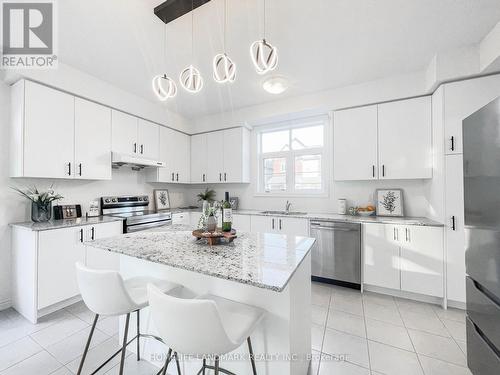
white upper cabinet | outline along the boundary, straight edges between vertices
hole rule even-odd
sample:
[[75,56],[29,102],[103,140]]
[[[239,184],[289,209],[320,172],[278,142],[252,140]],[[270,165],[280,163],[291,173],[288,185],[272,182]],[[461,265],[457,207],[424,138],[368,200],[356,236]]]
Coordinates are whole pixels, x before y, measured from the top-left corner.
[[377,105],[363,107],[338,111],[334,112],[334,172],[335,180],[369,180],[378,178],[377,147]]
[[159,159],[167,164],[164,168],[151,168],[147,170],[147,181],[152,182],[177,183],[190,183],[190,136],[184,134],[180,132],[164,127],[160,127],[159,132]]
[[483,77],[451,83],[444,85],[444,97],[445,103],[444,107],[445,139],[445,154],[458,154],[462,153],[462,121],[467,117],[499,96],[500,96],[500,75],[493,75],[491,76]]
[[344,110],[334,112],[334,180],[410,179],[432,178],[432,142],[431,97],[422,97],[418,98]]
[[192,157],[191,159],[192,183],[248,183],[250,179],[249,174],[250,132],[246,129],[242,127],[217,131],[196,135],[191,137],[191,141]]
[[112,175],[111,170],[111,109],[95,103],[79,98],[75,98],[75,168],[74,172],[75,178],[85,179],[110,180]]
[[207,144],[207,134],[205,133],[191,136],[191,182],[196,183],[203,183],[207,182],[207,172],[208,162],[207,157],[208,153]]
[[21,80],[14,85],[11,92],[12,115],[11,120],[11,177],[71,178],[74,171],[74,97],[70,95],[33,82]]
[[158,160],[159,156],[159,136],[160,126],[151,122],[141,119],[138,120],[137,141],[137,150],[139,155],[145,158],[149,159]]
[[432,178],[432,135],[431,112],[431,96],[392,102],[378,105],[378,141],[379,163],[379,178],[384,179],[417,179]]
[[113,110],[112,113],[112,151],[130,155],[134,155],[138,153],[137,135],[138,129],[138,119],[135,117],[119,111]]

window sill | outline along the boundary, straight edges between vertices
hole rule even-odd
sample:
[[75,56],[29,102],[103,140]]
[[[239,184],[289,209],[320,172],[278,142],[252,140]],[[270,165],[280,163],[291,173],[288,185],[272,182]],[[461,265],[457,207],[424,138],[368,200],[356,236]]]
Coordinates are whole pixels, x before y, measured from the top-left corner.
[[308,192],[300,193],[291,193],[287,192],[279,193],[276,192],[270,193],[255,192],[253,197],[258,197],[279,198],[288,198],[286,197],[295,198],[328,198],[329,196],[330,195],[326,192],[318,193],[311,193],[313,192],[307,193]]

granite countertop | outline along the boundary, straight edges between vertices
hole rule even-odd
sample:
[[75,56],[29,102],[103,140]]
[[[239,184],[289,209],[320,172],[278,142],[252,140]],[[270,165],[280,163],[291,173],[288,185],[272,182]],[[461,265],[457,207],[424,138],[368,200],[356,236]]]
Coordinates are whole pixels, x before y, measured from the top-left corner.
[[[332,213],[317,213],[295,214],[286,214],[264,213],[263,210],[256,210],[241,209],[233,211],[233,214],[247,215],[266,216],[281,217],[302,218],[310,220],[324,220],[360,223],[379,223],[388,224],[409,225],[428,226],[443,227],[444,224],[425,217],[392,217],[374,216],[364,217],[359,215],[355,216],[349,215],[343,215]],[[200,212],[201,208],[189,209],[176,208],[171,210],[173,213],[184,212]]]
[[161,231],[132,233],[88,242],[84,243],[89,246],[146,260],[211,276],[278,292],[283,291],[295,271],[309,252],[315,241],[313,238],[263,233],[238,233],[238,237],[232,243],[219,245],[211,247],[206,244],[206,240],[196,240],[192,235],[192,227],[183,225],[172,225]]
[[95,225],[103,223],[113,222],[118,221],[123,221],[123,218],[114,217],[108,216],[100,216],[96,217],[82,218],[71,219],[51,220],[47,222],[41,222],[37,223],[33,222],[27,222],[13,223],[9,226],[19,227],[34,231],[41,231],[57,229],[71,227],[89,225]]

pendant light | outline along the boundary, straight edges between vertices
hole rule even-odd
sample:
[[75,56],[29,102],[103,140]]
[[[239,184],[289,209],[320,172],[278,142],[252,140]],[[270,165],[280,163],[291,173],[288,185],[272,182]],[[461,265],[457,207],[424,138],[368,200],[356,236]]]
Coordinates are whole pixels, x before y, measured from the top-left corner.
[[253,42],[250,48],[250,53],[252,61],[256,70],[258,74],[265,74],[277,68],[278,62],[278,53],[277,48],[272,45],[266,41],[266,0],[263,0],[264,6],[263,14],[264,22],[264,35],[263,39]]
[[[187,91],[191,93],[196,93],[200,92],[203,86],[203,79],[198,69],[191,64],[183,70],[180,74],[179,79],[182,87]],[[191,58],[194,59],[194,4],[193,0],[192,0],[191,23]]]
[[227,18],[227,0],[224,0],[223,40],[223,51],[225,52],[216,55],[213,60],[213,77],[215,81],[219,83],[234,82],[236,74],[236,65],[229,57],[226,53],[226,40]]
[[[155,76],[152,81],[152,87],[153,91],[156,95],[160,101],[165,101],[176,96],[177,92],[177,87],[174,80],[169,77],[168,77],[166,73]],[[167,62],[167,27],[165,24],[164,41],[164,52],[165,66]]]

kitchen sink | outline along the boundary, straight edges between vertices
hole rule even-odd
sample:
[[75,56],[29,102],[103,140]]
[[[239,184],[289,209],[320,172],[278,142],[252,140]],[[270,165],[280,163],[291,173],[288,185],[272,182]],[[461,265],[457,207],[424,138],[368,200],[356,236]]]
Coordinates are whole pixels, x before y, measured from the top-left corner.
[[288,211],[263,211],[260,213],[264,214],[275,215],[305,215],[308,213],[304,212],[292,211],[286,212]]

